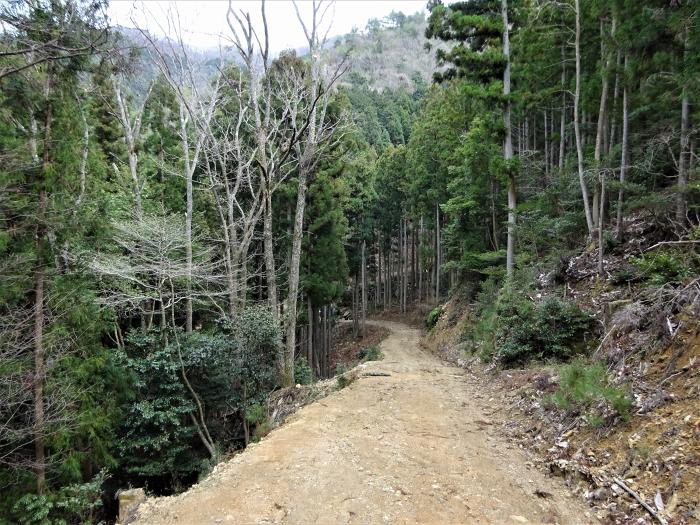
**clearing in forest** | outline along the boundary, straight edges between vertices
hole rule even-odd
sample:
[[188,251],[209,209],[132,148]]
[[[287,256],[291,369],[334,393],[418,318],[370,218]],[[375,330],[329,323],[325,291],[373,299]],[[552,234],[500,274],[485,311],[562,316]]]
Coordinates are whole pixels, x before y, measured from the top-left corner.
[[[385,360],[367,363],[357,382],[297,412],[288,422],[228,462],[219,465],[210,477],[181,495],[150,500],[140,507],[138,524],[284,523],[315,524],[354,523],[597,523],[590,509],[567,493],[560,480],[547,477],[532,466],[517,445],[500,438],[486,402],[479,399],[478,388],[461,369],[447,365],[419,348],[420,331],[399,323],[380,321],[392,333],[381,345]],[[365,375],[369,372],[391,375]]]

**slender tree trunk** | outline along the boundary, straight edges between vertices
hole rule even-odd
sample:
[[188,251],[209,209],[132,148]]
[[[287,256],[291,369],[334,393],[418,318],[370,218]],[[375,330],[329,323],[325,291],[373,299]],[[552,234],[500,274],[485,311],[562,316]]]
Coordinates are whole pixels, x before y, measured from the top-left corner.
[[601,174],[600,184],[601,188],[600,195],[600,204],[598,230],[598,248],[599,252],[598,261],[598,274],[600,278],[604,278],[604,269],[603,265],[604,251],[604,242],[603,229],[604,213],[603,215],[605,199],[605,175]]
[[417,238],[415,222],[411,221],[411,279],[409,293],[409,302],[415,301],[415,296],[417,276],[417,261],[416,248]]
[[562,89],[561,100],[560,130],[559,147],[559,154],[558,163],[559,175],[562,176],[564,171],[566,140],[566,103],[567,105],[566,96],[566,67],[565,62],[566,56],[565,47],[563,44],[561,49],[562,59],[561,86]]
[[357,339],[359,331],[359,323],[358,314],[359,310],[358,305],[358,279],[356,275],[353,279],[352,304],[353,304],[353,338]]
[[46,112],[44,126],[44,136],[42,165],[37,178],[38,201],[36,218],[37,222],[35,246],[37,260],[34,272],[35,290],[33,339],[34,353],[33,404],[33,425],[36,481],[38,494],[43,494],[46,480],[45,437],[44,386],[46,374],[44,355],[44,322],[45,255],[46,219],[47,197],[46,182],[51,160],[50,156],[52,136],[53,110],[51,99],[52,81],[52,73],[50,68],[46,79],[45,90]]
[[589,203],[588,189],[585,179],[583,152],[583,140],[581,135],[580,122],[580,114],[581,80],[581,52],[580,47],[581,25],[581,19],[580,0],[575,0],[575,51],[576,73],[574,101],[574,127],[576,144],[579,180],[581,189],[585,215],[589,236],[593,237],[594,229],[594,224]]
[[387,283],[388,287],[387,302],[388,310],[391,310],[393,303],[393,256],[392,243],[393,241],[390,237],[389,242],[390,242],[388,250],[387,267]]
[[279,323],[279,313],[278,296],[276,278],[276,268],[274,256],[274,250],[272,230],[272,196],[269,187],[265,190],[265,206],[263,226],[263,236],[267,289],[268,303],[272,311],[275,320]]
[[399,311],[403,314],[404,308],[404,248],[403,225],[403,219],[400,218],[398,234],[399,249],[398,256],[398,275],[399,297]]
[[408,226],[408,220],[404,218],[404,295],[404,313],[407,313],[408,304],[409,282],[410,276],[409,269],[410,271],[409,258],[410,254],[409,249]]
[[434,283],[435,287],[435,302],[438,303],[439,301],[440,285],[440,231],[439,208],[439,204],[436,203],[435,220],[435,279]]
[[307,310],[308,322],[307,349],[307,359],[309,366],[312,370],[315,370],[314,358],[313,353],[313,310],[310,298],[307,298]]
[[602,223],[602,219],[599,213],[603,208],[602,198],[601,194],[602,188],[601,160],[604,147],[604,136],[606,128],[605,118],[607,111],[607,103],[609,87],[608,73],[610,66],[610,59],[606,51],[604,43],[604,23],[602,18],[600,22],[601,44],[601,56],[604,61],[601,82],[601,91],[594,152],[594,161],[596,169],[598,182],[594,187],[593,204],[593,214],[592,218],[594,226],[597,227]]
[[[626,78],[623,81],[622,110],[622,132],[620,178],[619,177],[620,186],[618,195],[616,225],[617,238],[621,243],[624,237],[623,224],[624,187],[628,166],[628,141],[629,119],[628,107],[629,103],[629,90]],[[628,58],[625,54],[624,69],[624,74],[626,77],[628,64]]]
[[190,163],[190,159],[189,144],[187,132],[187,125],[186,108],[180,103],[180,112],[181,140],[183,152],[184,166],[186,186],[186,210],[185,233],[186,271],[186,285],[187,289],[186,306],[186,319],[185,330],[188,334],[192,331],[193,319],[192,290],[192,227],[193,205],[193,174],[194,170]]
[[[43,232],[37,237],[36,248],[39,259],[34,274],[35,283],[34,342],[34,380],[33,384],[34,404],[34,421],[33,425],[35,458],[35,470],[38,494],[43,494],[45,486],[45,454],[44,427],[45,423],[43,390],[46,373],[44,359],[43,332],[44,324],[44,291],[45,269],[41,260],[44,247]],[[40,213],[45,211],[46,196],[43,189],[40,194],[39,209]]]
[[511,122],[511,108],[512,104],[510,100],[511,82],[510,45],[509,41],[508,0],[501,0],[501,11],[504,29],[503,34],[503,52],[506,65],[503,78],[503,94],[505,101],[505,106],[503,114],[505,132],[504,145],[504,158],[506,162],[508,173],[508,209],[507,258],[506,268],[508,278],[512,278],[514,267],[515,236],[517,199],[515,181],[515,175],[512,171],[512,164],[513,152]]
[[376,257],[375,274],[375,282],[374,305],[374,310],[377,311],[379,304],[380,284],[380,280],[381,272],[380,274],[381,258],[381,251],[379,246],[379,242],[377,240],[375,256]]
[[545,163],[544,167],[545,179],[545,184],[546,186],[549,176],[549,150],[548,117],[548,113],[546,109],[544,111],[543,125],[544,123],[544,155]]
[[361,303],[362,327],[361,325],[363,339],[366,335],[366,320],[367,298],[367,293],[366,286],[367,288],[366,267],[366,243],[363,239],[361,249],[361,270],[362,288]]
[[[130,173],[132,181],[132,189],[134,196],[134,210],[136,219],[140,221],[143,215],[141,190],[141,186],[137,169],[136,136],[126,104],[122,94],[121,87],[116,78],[112,78],[119,111],[119,118],[124,134],[124,138],[127,149],[127,155]],[[141,119],[140,113],[137,117],[137,123]],[[138,123],[135,129],[139,130]],[[115,164],[114,169],[118,171]]]
[[[686,221],[687,210],[686,195],[688,183],[688,172],[687,168],[688,164],[689,142],[689,96],[687,87],[683,86],[681,105],[681,118],[680,147],[678,167],[676,207],[676,221],[682,225],[684,225]],[[689,32],[686,28],[684,56],[684,62],[687,62],[690,44]]]
[[418,303],[420,304],[423,299],[423,271],[421,258],[421,254],[424,232],[424,227],[423,216],[421,215],[419,222],[418,252],[417,260],[418,274]]
[[291,256],[289,272],[289,287],[285,310],[286,316],[286,350],[284,354],[283,381],[284,386],[292,386],[294,379],[294,355],[296,343],[295,332],[296,328],[297,303],[299,280],[299,266],[300,262],[307,183],[309,172],[308,168],[302,164],[298,179],[298,187]]
[[610,156],[615,143],[617,131],[617,124],[616,120],[617,112],[617,108],[619,96],[621,59],[623,53],[618,49],[616,55],[615,70],[615,78],[613,92],[612,110],[611,112],[610,125],[609,138],[607,152]]

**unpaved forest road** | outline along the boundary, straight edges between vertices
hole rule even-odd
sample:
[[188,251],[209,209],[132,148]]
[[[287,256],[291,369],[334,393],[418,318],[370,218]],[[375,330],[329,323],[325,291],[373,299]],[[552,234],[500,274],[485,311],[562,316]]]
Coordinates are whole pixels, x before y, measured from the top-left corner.
[[[292,523],[296,524],[393,523],[559,523],[564,524],[597,523],[589,508],[569,495],[563,484],[526,465],[526,456],[515,446],[500,438],[489,420],[488,409],[474,395],[478,390],[459,368],[448,366],[419,348],[419,331],[398,323],[376,322],[391,329],[391,334],[381,345],[385,360],[366,364],[365,371],[390,373],[391,377],[361,377],[346,388],[298,411],[287,423],[219,468],[207,479],[180,496],[150,500],[141,506],[139,524]],[[545,499],[534,494],[536,489],[552,494]]]

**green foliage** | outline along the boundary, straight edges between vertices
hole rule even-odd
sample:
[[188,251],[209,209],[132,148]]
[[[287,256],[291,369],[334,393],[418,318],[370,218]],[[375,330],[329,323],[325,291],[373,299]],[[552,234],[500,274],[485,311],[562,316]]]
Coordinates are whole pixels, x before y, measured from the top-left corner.
[[145,335],[138,331],[133,331],[127,335],[127,347],[118,356],[124,368],[133,377],[134,399],[127,409],[123,420],[117,447],[120,464],[128,473],[148,478],[166,476],[174,483],[179,478],[197,471],[204,456],[203,452],[193,453],[196,448],[196,430],[188,417],[196,408],[182,380],[180,364],[176,344],[166,344],[164,334],[153,333]]
[[[128,346],[119,354],[123,367],[132,375],[135,399],[128,405],[118,441],[118,452],[121,466],[130,474],[176,486],[182,478],[198,473],[207,465],[207,452],[200,442],[190,416],[198,408],[184,380],[185,375],[208,413],[207,425],[214,440],[223,440],[232,430],[214,415],[218,412],[235,410],[249,421],[250,414],[257,415],[264,399],[277,383],[276,366],[280,342],[279,329],[268,307],[253,306],[244,309],[236,319],[222,321],[219,326],[221,332],[217,334],[195,332],[188,334],[170,331],[145,334],[133,330],[127,337]],[[257,420],[251,421],[258,427],[264,423]]]
[[506,366],[524,363],[532,359],[566,359],[581,351],[585,336],[591,328],[592,318],[581,310],[575,302],[565,302],[553,297],[545,299],[541,304],[537,304],[521,294],[506,287],[500,294],[496,308],[495,345],[495,357]]
[[661,285],[673,282],[679,282],[696,275],[699,265],[699,257],[692,252],[677,250],[659,250],[645,253],[639,256],[630,258],[630,262],[636,266],[643,272],[644,276],[649,283],[657,285]]
[[259,403],[255,403],[247,408],[245,414],[245,418],[249,423],[256,424],[263,422],[267,417],[267,413],[265,407]]
[[431,310],[428,314],[425,321],[426,325],[428,329],[432,329],[437,323],[442,312],[442,306],[440,305]]
[[356,379],[353,375],[343,374],[338,376],[336,382],[336,386],[337,390],[341,390],[353,383]]
[[339,362],[337,363],[336,364],[335,371],[335,375],[339,375],[339,376],[344,374],[351,369],[357,364],[355,363],[345,363]]
[[303,385],[309,385],[313,383],[313,371],[305,357],[298,357],[295,362],[295,373],[294,371],[295,383]]
[[375,345],[361,349],[358,353],[358,358],[362,361],[375,361],[382,360],[384,356],[379,347]]
[[251,405],[246,409],[245,418],[249,424],[254,425],[252,439],[254,442],[258,441],[272,430],[272,424],[268,416],[267,411],[264,405],[260,403],[256,403]]
[[608,378],[606,368],[600,363],[590,363],[580,360],[560,368],[560,385],[556,392],[551,396],[551,401],[557,408],[569,412],[586,413],[588,422],[593,426],[601,426],[605,420],[600,410],[600,405],[611,410],[624,421],[629,419],[632,402],[628,392],[624,389],[611,384]]
[[20,525],[61,525],[50,518],[55,503],[46,495],[27,494],[20,499],[15,505],[13,509],[17,517],[17,523]]
[[102,505],[102,487],[108,475],[106,470],[102,470],[88,482],[75,484],[66,486],[56,493],[45,495],[28,494],[19,499],[12,509],[19,525],[66,525],[70,524],[83,525],[89,525],[95,523],[95,514]]

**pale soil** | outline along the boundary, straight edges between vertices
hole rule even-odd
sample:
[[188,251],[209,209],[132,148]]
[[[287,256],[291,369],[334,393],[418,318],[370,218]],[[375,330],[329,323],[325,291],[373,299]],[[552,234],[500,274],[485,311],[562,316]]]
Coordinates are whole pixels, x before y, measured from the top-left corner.
[[[359,379],[344,389],[298,411],[287,423],[230,461],[219,466],[205,481],[178,496],[150,500],[141,506],[139,524],[287,523],[304,524],[368,523],[553,523],[572,524],[597,522],[587,506],[570,496],[561,482],[535,469],[520,448],[499,435],[489,406],[497,406],[499,400],[485,401],[477,385],[461,369],[449,366],[419,348],[420,331],[395,322],[378,321],[392,333],[381,345],[385,360],[364,364]],[[369,372],[386,372],[391,376],[365,376]]]

